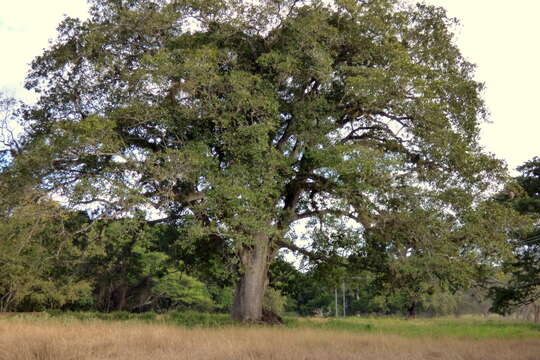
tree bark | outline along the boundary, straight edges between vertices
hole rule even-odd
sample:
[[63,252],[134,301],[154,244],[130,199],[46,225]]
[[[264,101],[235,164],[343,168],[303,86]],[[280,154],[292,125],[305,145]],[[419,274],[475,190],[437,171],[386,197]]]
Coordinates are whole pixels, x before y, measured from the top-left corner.
[[265,234],[259,233],[254,236],[254,244],[241,249],[240,257],[243,267],[241,274],[236,286],[235,295],[232,311],[232,318],[238,321],[247,322],[259,322],[262,318],[263,301],[268,279],[268,271],[272,255],[269,239]]

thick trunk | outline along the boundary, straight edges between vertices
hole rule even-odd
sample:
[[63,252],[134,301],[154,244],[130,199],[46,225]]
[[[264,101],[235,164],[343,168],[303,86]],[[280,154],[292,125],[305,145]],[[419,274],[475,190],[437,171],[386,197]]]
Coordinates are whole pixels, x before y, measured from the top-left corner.
[[253,246],[242,249],[240,256],[243,267],[243,269],[236,287],[235,296],[232,311],[232,318],[239,321],[246,322],[257,322],[262,320],[263,299],[267,284],[267,278],[270,261],[272,257],[272,251],[270,247],[269,240],[266,235],[259,233],[254,238],[254,242]]

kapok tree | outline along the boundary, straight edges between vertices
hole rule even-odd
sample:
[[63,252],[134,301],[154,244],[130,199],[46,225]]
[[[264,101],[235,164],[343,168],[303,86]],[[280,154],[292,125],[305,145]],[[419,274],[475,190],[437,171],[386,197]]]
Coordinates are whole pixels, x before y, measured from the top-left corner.
[[41,94],[37,105],[26,111],[24,148],[12,165],[42,189],[62,197],[72,207],[90,206],[96,217],[127,216],[136,209],[153,210],[151,221],[188,224],[190,236],[233,246],[240,272],[231,316],[242,321],[260,320],[269,265],[282,247],[324,260],[325,252],[314,252],[297,244],[290,230],[301,219],[316,219],[321,224],[355,224],[358,229],[372,227],[385,207],[385,194],[400,184],[420,184],[449,209],[470,204],[499,165],[478,146],[479,124],[487,114],[480,93],[483,86],[473,79],[474,66],[465,60],[453,42],[451,29],[455,21],[447,17],[443,9],[424,5],[410,6],[397,0],[333,1],[267,0],[255,2],[234,0],[186,1],[176,0],[93,0],[88,21],[66,18],[60,25],[58,38],[33,63],[25,86]]

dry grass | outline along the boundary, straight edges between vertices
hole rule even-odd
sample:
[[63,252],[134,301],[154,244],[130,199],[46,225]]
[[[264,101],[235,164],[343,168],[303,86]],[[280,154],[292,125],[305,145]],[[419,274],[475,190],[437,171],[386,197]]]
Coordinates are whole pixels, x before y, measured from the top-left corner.
[[179,359],[199,360],[224,359],[244,360],[253,359],[315,360],[324,359],[355,359],[420,360],[424,359],[511,360],[540,360],[540,339],[502,340],[470,340],[450,338],[405,338],[393,335],[373,334],[364,334],[307,329],[230,327],[221,329],[186,329],[169,325],[154,325],[133,323],[85,322],[38,321],[14,319],[2,319],[0,323],[0,360],[59,360],[150,359],[154,360]]

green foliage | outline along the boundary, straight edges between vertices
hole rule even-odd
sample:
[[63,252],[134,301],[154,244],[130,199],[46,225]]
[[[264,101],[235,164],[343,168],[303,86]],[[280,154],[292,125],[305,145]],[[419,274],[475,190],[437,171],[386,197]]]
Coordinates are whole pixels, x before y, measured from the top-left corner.
[[[58,40],[34,62],[26,86],[43,91],[40,103],[28,112],[26,121],[34,123],[26,145],[27,152],[44,151],[57,160],[52,173],[68,176],[61,181],[58,175],[48,179],[62,188],[74,203],[98,197],[107,183],[107,196],[126,211],[153,201],[163,212],[178,214],[185,208],[218,220],[227,227],[204,226],[207,232],[217,231],[225,238],[246,239],[261,231],[272,234],[280,230],[267,225],[280,217],[287,225],[295,219],[284,215],[312,211],[315,204],[300,201],[276,214],[276,204],[295,188],[300,194],[323,193],[340,200],[336,211],[343,211],[347,204],[361,214],[369,209],[368,195],[384,194],[392,183],[392,174],[403,170],[445,188],[477,184],[479,173],[494,170],[495,162],[477,150],[478,121],[486,112],[478,92],[483,86],[472,79],[472,65],[466,62],[452,42],[451,22],[441,9],[425,6],[396,8],[392,1],[326,6],[301,2],[292,7],[288,17],[280,20],[274,3],[266,2],[255,6],[226,2],[211,2],[208,16],[198,16],[198,26],[193,32],[184,31],[181,19],[201,11],[199,2],[164,5],[141,0],[127,6],[111,1],[95,3],[89,21],[83,22],[68,18],[60,25]],[[202,203],[186,200],[197,189],[205,189]],[[74,165],[86,168],[85,172],[69,172]],[[403,127],[401,132],[394,131],[387,121]],[[245,8],[255,12],[248,18],[239,9]],[[282,24],[272,29],[269,25],[275,20]],[[68,180],[78,180],[74,188]],[[125,174],[132,173],[129,184]],[[262,24],[253,19],[266,19]]]
[[24,194],[29,201],[17,206],[2,206],[3,216],[0,216],[0,233],[2,237],[0,244],[0,298],[0,311],[35,310],[57,307],[72,303],[85,296],[89,296],[91,290],[90,281],[82,276],[78,271],[72,271],[80,265],[83,253],[76,245],[69,232],[70,228],[79,226],[80,218],[78,214],[64,211],[58,204],[37,193]]
[[285,297],[284,306],[286,312],[292,312],[304,316],[310,316],[323,313],[327,314],[333,310],[333,294],[331,288],[333,283],[329,279],[333,274],[325,270],[321,271],[315,268],[302,272],[297,269],[282,258],[278,258],[272,265],[270,271],[270,286],[280,292],[281,296]]
[[282,295],[280,291],[270,287],[265,290],[265,296],[263,302],[263,308],[271,311],[276,314],[282,316],[285,310],[286,301],[287,301],[286,297]]
[[137,313],[131,313],[123,311],[113,312],[108,313],[98,312],[92,312],[84,311],[86,312],[72,311],[48,310],[47,314],[54,318],[70,319],[73,318],[83,321],[92,321],[96,320],[111,321],[122,321],[131,320],[147,322],[152,322],[157,321],[157,314],[153,312]]
[[447,292],[440,292],[435,292],[435,293],[425,300],[424,304],[425,310],[436,316],[442,316],[454,314],[457,314],[460,306],[459,297],[454,294]]
[[[285,318],[285,326],[289,328],[308,328],[329,331],[336,331],[350,333],[368,333],[397,335],[412,338],[447,338],[470,339],[536,339],[540,337],[540,326],[536,324],[514,321],[500,318],[472,317],[453,318],[405,319],[393,317],[350,317],[341,319],[299,318]],[[112,313],[108,314],[81,312],[50,312],[51,318],[68,319],[76,319],[84,321],[102,320],[107,321],[139,321],[153,323],[166,323],[186,327],[218,328],[244,325],[234,322],[224,314],[212,314],[189,311],[190,312],[173,312],[163,315],[157,315],[153,313],[142,314]],[[43,317],[32,316],[29,320],[40,321]]]
[[[245,276],[247,271],[265,272],[282,247],[296,251],[327,267],[356,261],[386,274],[385,286],[401,286],[410,300],[435,287],[466,286],[476,265],[500,260],[505,250],[496,217],[485,219],[488,205],[481,202],[487,188],[504,174],[500,162],[483,152],[478,142],[480,123],[487,115],[481,95],[482,85],[474,80],[474,66],[463,58],[453,41],[453,20],[440,8],[392,0],[319,2],[305,1],[198,1],[94,1],[87,21],[67,17],[58,27],[58,38],[34,61],[25,86],[40,95],[37,105],[25,108],[23,123],[27,131],[19,152],[7,168],[0,187],[11,188],[17,183],[63,197],[70,208],[91,208],[95,226],[85,230],[84,251],[93,252],[98,305],[105,310],[150,307],[154,296],[165,296],[178,307],[207,301],[199,282],[171,274],[188,273],[214,286],[231,286],[230,269],[222,264],[234,264],[237,278],[259,280],[258,293],[237,304],[260,303],[266,278]],[[301,248],[291,229],[302,219],[307,219],[306,248]],[[317,306],[328,307],[331,300],[314,286],[309,290],[318,297]],[[162,218],[151,221],[140,209],[151,209]],[[179,242],[158,240],[171,229]],[[297,306],[316,306],[298,296]],[[179,253],[188,254],[181,265]]]
[[[96,308],[103,311],[124,310],[140,312],[149,310],[162,311],[191,308],[202,311],[218,310],[226,311],[230,305],[231,299],[225,287],[228,283],[222,272],[223,263],[218,263],[218,258],[210,256],[205,261],[195,260],[199,251],[204,251],[204,242],[199,242],[197,247],[191,247],[189,242],[184,241],[182,228],[162,224],[148,225],[141,213],[133,218],[99,222],[95,223],[89,231],[78,238],[82,245],[86,247],[88,254],[85,270],[86,275],[95,282],[94,289],[95,304],[89,303],[87,309]],[[194,277],[199,275],[208,281],[217,282],[220,286],[216,285],[208,286]],[[85,308],[78,305],[72,308]]]
[[521,186],[526,193],[526,196],[517,196],[514,205],[519,212],[523,213],[530,214],[538,218],[540,213],[540,157],[535,157],[528,161],[516,169],[521,172],[521,175],[516,178],[517,183]]
[[156,285],[152,288],[152,292],[162,301],[169,302],[168,309],[175,309],[182,310],[191,309],[206,312],[212,311],[215,305],[210,297],[206,288],[205,284],[185,274],[178,272],[172,272],[156,280]]
[[504,191],[498,195],[498,200],[509,204],[520,213],[529,217],[535,225],[532,231],[527,233],[517,233],[513,244],[516,258],[505,263],[504,270],[506,276],[498,278],[499,282],[493,285],[490,290],[493,301],[492,311],[502,314],[510,313],[518,307],[532,303],[540,299],[540,230],[539,226],[540,214],[540,159],[536,157],[517,168],[522,174],[515,178],[515,182],[508,185]]
[[302,319],[299,326],[305,326],[324,329],[351,332],[375,332],[381,334],[391,334],[409,337],[447,337],[481,339],[487,339],[492,338],[499,339],[514,338],[512,339],[536,338],[540,336],[538,324],[534,324],[497,319],[473,318],[454,319],[448,318],[423,319],[407,320],[389,317],[385,318],[371,317],[373,318],[358,318],[334,319],[327,321],[315,321],[308,319]]

